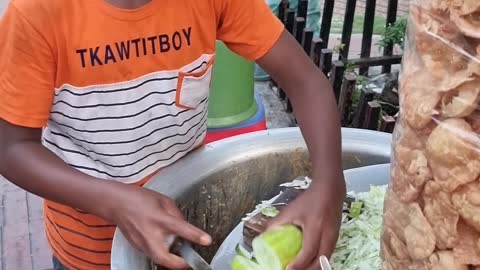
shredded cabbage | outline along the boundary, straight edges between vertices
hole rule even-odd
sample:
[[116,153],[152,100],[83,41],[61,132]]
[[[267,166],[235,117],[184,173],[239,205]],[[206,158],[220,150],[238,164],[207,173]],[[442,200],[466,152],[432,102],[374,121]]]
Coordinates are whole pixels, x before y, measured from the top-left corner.
[[[269,211],[271,209],[278,205],[272,203],[284,192],[280,192],[277,196],[274,197],[269,200],[262,201],[259,205],[256,206],[255,210],[251,212],[246,214],[246,216],[241,220],[245,222],[249,220],[253,217],[259,213],[262,213],[267,216],[273,212]],[[279,186],[281,187],[289,187],[297,189],[307,189],[312,181],[309,177],[304,177],[304,179],[296,179],[290,182],[284,183]]]
[[[333,269],[342,270],[364,270],[381,269],[380,248],[380,241],[383,218],[383,208],[387,185],[383,186],[371,186],[369,192],[359,193],[349,192],[349,195],[355,198],[357,202],[352,203],[348,214],[343,214],[343,222],[341,227],[339,240],[331,260]],[[243,221],[247,221],[255,215],[261,213],[268,215],[271,209],[275,209],[273,202],[280,196],[281,193],[275,197],[256,206],[256,209],[252,212],[247,214]],[[311,178],[305,177],[305,179],[299,179],[280,185],[282,187],[292,187],[298,189],[307,189],[311,182]]]
[[292,187],[296,189],[308,189],[312,181],[309,177],[305,177],[302,181],[302,179],[296,179],[290,182],[286,183],[280,185],[280,187]]
[[350,215],[351,219],[344,222],[341,227],[339,240],[331,260],[333,269],[350,270],[364,270],[381,269],[380,248],[380,241],[383,218],[383,211],[384,199],[386,192],[387,186],[372,186],[369,192],[355,194],[354,192],[348,193],[358,200],[363,202],[363,207],[361,213],[357,214],[355,209],[355,215]]
[[275,217],[281,212],[274,207],[268,207],[263,209],[262,209],[261,213],[265,216],[270,217]]
[[276,196],[274,197],[269,200],[262,201],[259,205],[256,206],[255,210],[251,212],[246,214],[244,218],[242,218],[242,222],[243,220],[244,222],[249,220],[253,217],[259,213],[260,213],[266,209],[271,208],[276,205],[273,204],[273,202],[283,193],[281,192]]

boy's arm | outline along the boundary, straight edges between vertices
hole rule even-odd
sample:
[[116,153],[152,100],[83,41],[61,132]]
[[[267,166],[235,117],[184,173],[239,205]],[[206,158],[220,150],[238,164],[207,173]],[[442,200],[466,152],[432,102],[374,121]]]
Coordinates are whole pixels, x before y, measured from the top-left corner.
[[313,182],[311,188],[286,208],[278,217],[274,219],[272,225],[288,223],[293,223],[302,227],[304,232],[304,246],[297,260],[290,266],[289,270],[303,270],[318,269],[319,265],[318,259],[320,255],[331,255],[338,237],[345,189],[341,160],[341,136],[340,123],[332,88],[323,73],[316,67],[293,37],[284,30],[284,26],[270,11],[264,0],[212,0],[216,3],[220,16],[218,16],[218,38],[224,41],[230,49],[242,56],[258,63],[279,83],[291,100],[296,117],[308,148],[313,166]]
[[26,8],[20,2],[21,8],[17,7],[18,1],[12,1],[0,21],[0,71],[0,173],[15,184],[31,192],[53,201],[65,204],[98,214],[104,217],[109,216],[108,209],[108,203],[100,203],[100,198],[109,198],[110,193],[105,191],[116,187],[107,182],[103,182],[73,169],[68,166],[60,159],[41,145],[41,139],[42,127],[46,126],[54,94],[56,70],[56,58],[51,32],[43,31],[49,27],[37,27],[37,21],[42,21],[34,13],[29,20],[24,14]]
[[103,217],[111,216],[109,207],[109,203],[119,187],[110,181],[101,181],[75,170],[66,164],[62,160],[52,153],[41,144],[41,134],[42,130],[38,128],[29,128],[14,125],[4,120],[0,119],[0,171],[3,176],[11,181],[18,186],[28,191],[53,201],[63,204],[78,208]]
[[103,180],[92,177],[74,169],[65,163],[41,144],[41,129],[16,126],[4,120],[0,117],[0,173],[13,183],[27,191],[52,201],[80,209],[99,216],[113,223],[118,226],[132,245],[142,251],[159,264],[172,269],[184,269],[186,265],[184,261],[175,255],[169,253],[168,246],[164,245],[167,241],[169,235],[175,235],[203,245],[210,245],[210,238],[207,234],[185,221],[182,214],[170,199],[160,194],[141,187],[137,187],[116,182]]
[[55,38],[41,31],[49,27],[34,23],[30,20],[39,14],[32,14],[29,21],[15,5],[13,1],[0,19],[0,102],[0,174],[16,185],[28,191],[49,200],[80,209],[99,216],[117,225],[132,245],[160,264],[172,269],[183,269],[186,265],[182,259],[169,253],[166,239],[170,235],[175,235],[200,244],[210,244],[209,236],[185,221],[182,214],[170,199],[158,193],[143,188],[95,178],[79,171],[71,167],[41,144],[42,129],[47,123],[54,94],[56,65],[54,45],[48,43]]
[[291,35],[285,31],[278,41],[268,53],[257,62],[276,80],[291,100],[293,109],[309,151],[311,161],[313,166],[311,187],[301,196],[288,207],[274,220],[271,226],[287,223],[293,223],[302,227],[304,231],[304,247],[298,257],[289,268],[298,270],[307,269],[318,269],[318,258],[322,255],[330,256],[337,242],[341,220],[342,207],[346,192],[345,182],[343,176],[341,154],[341,140],[340,123],[335,99],[331,85],[323,74],[306,55],[301,47]]
[[[258,60],[258,64],[270,74],[286,93],[291,101],[295,115],[310,152],[310,159],[314,165],[312,177],[316,178],[328,176],[333,178],[338,177],[342,174],[340,121],[333,90],[327,78],[314,64],[304,52],[302,46],[285,30],[279,39],[273,47],[265,56]],[[319,183],[313,182],[314,187]]]

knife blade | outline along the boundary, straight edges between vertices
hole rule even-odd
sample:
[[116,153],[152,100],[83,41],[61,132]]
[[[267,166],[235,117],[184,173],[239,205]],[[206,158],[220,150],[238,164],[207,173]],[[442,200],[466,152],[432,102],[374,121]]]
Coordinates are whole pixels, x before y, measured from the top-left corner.
[[193,248],[189,242],[185,241],[175,241],[172,248],[172,251],[182,257],[193,270],[213,270],[210,266]]

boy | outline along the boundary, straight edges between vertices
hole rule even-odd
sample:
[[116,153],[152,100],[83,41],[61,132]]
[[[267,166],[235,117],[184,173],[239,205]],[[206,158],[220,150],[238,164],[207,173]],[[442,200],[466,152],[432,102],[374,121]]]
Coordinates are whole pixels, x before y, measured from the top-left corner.
[[171,269],[185,269],[185,261],[168,252],[167,235],[175,235],[201,245],[210,245],[210,235],[187,223],[173,202],[161,194],[142,188],[151,175],[202,145],[206,130],[208,95],[216,39],[224,41],[231,50],[248,59],[255,61],[278,81],[290,97],[311,155],[314,182],[309,190],[276,218],[272,225],[292,223],[302,227],[305,235],[304,249],[290,268],[299,270],[318,269],[317,258],[321,255],[330,255],[337,240],[345,188],[341,166],[340,129],[334,96],[328,82],[261,0],[12,0],[0,23],[0,173],[21,188],[45,198],[45,214],[46,234],[53,251],[56,269],[88,270],[109,269],[111,242],[116,225],[133,245],[159,264]]

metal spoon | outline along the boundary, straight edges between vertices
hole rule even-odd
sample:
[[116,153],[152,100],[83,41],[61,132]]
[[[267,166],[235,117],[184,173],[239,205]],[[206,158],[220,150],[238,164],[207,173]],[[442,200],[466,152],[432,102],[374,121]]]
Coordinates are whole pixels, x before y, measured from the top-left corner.
[[320,264],[321,270],[332,270],[332,269],[328,260],[325,256],[320,256],[319,260]]

